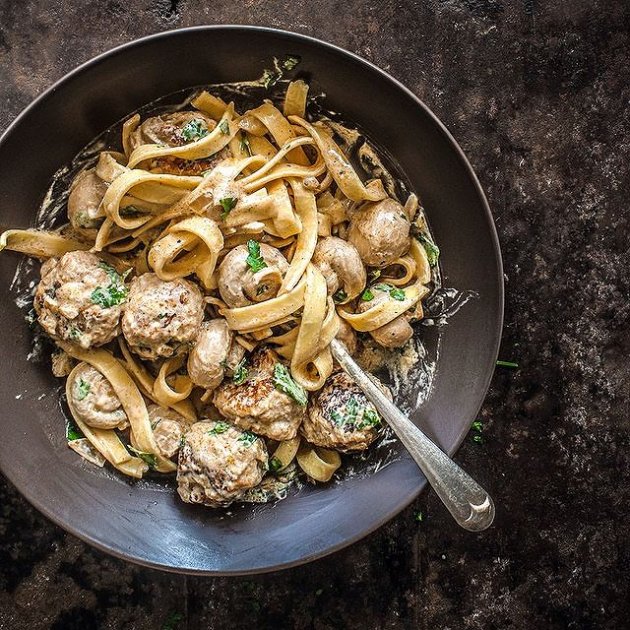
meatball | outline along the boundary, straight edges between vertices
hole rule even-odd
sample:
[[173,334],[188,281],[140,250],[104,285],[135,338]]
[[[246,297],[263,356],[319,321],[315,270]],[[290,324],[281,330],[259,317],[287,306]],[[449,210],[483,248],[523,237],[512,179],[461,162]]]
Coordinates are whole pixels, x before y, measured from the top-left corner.
[[172,409],[163,407],[156,404],[149,404],[148,411],[150,423],[154,436],[160,454],[169,459],[174,457],[179,450],[182,437],[191,424],[182,416]]
[[248,429],[274,440],[281,441],[294,438],[305,415],[305,408],[297,403],[292,397],[277,388],[274,382],[274,368],[279,361],[275,352],[268,348],[261,348],[252,355],[251,364],[248,368],[247,378],[242,384],[224,383],[215,390],[214,403],[220,413],[243,429]]
[[247,261],[250,256],[250,245],[240,245],[232,249],[225,257],[219,266],[218,279],[218,288],[224,302],[231,308],[246,306],[255,302],[261,302],[276,296],[289,266],[288,262],[282,253],[277,249],[271,246],[250,241],[254,246],[260,248],[260,256],[265,266],[254,273]]
[[166,358],[186,352],[199,333],[204,313],[203,297],[198,287],[188,280],[178,279],[171,281],[162,281],[154,273],[145,273],[133,280],[130,287],[128,299],[122,318],[122,331],[131,349],[142,358],[152,360],[162,357]]
[[331,236],[319,239],[313,255],[312,261],[320,270],[326,280],[329,295],[334,295],[338,290],[342,290],[342,301],[356,297],[364,288],[366,283],[366,271],[356,248],[350,243],[338,237]]
[[180,449],[177,476],[178,492],[182,500],[188,503],[196,503],[214,507],[226,507],[236,500],[247,490],[257,486],[261,481],[268,467],[268,455],[264,442],[254,434],[240,429],[224,421],[208,422],[194,423],[185,434]]
[[194,384],[209,390],[214,390],[222,381],[227,371],[231,373],[243,358],[245,353],[244,348],[234,341],[233,335],[224,319],[216,319],[202,323],[201,330],[189,354],[188,361],[188,373]]
[[[389,349],[402,347],[413,337],[413,329],[406,318],[405,314],[401,314],[393,320],[382,326],[369,332],[373,339],[381,346]],[[375,298],[369,301],[360,301],[358,305],[358,312],[362,313],[389,299],[391,286],[382,283],[369,288]]]
[[99,429],[125,429],[128,425],[128,419],[119,399],[109,381],[98,370],[86,363],[80,363],[73,375],[73,382],[70,388],[71,398],[70,404],[78,419],[91,427]]
[[98,229],[105,218],[104,211],[99,207],[108,186],[103,180],[98,177],[94,169],[89,169],[78,174],[74,180],[71,187],[67,205],[68,219],[74,228],[81,231]]
[[81,251],[75,251],[64,254],[61,258],[51,258],[42,265],[40,282],[35,293],[34,306],[39,322],[46,333],[54,338],[78,345],[85,349],[106,344],[116,337],[119,332],[119,322],[123,303],[126,299],[128,290],[124,283],[124,279],[112,267],[92,253]]
[[356,247],[362,260],[366,265],[380,268],[384,268],[406,253],[410,246],[410,222],[402,205],[393,199],[388,198],[381,201],[366,204],[353,213],[349,223],[348,234],[348,240]]
[[308,442],[317,446],[334,449],[344,452],[352,452],[366,449],[377,436],[381,421],[379,414],[352,379],[343,372],[336,372],[328,379],[323,387],[312,397],[308,407],[307,415],[301,427],[301,433]]

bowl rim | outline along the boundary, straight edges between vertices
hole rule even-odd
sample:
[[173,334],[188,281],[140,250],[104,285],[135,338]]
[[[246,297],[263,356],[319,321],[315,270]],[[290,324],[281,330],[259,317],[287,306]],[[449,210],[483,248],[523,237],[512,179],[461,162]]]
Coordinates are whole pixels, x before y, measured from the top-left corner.
[[[349,57],[365,68],[377,73],[396,89],[401,91],[415,103],[431,120],[456,154],[472,183],[483,209],[497,269],[497,302],[494,306],[497,316],[491,355],[495,364],[501,343],[504,317],[505,296],[503,262],[498,235],[490,207],[478,178],[462,148],[444,124],[420,98],[400,81],[370,61],[337,45],[312,36],[280,28],[252,25],[228,24],[211,24],[171,29],[157,32],[125,42],[96,55],[65,74],[32,100],[9,124],[0,137],[0,146],[27,115],[51,94],[60,89],[74,78],[105,60],[120,53],[159,39],[180,36],[184,33],[211,32],[221,30],[261,32],[305,41],[339,55]],[[202,576],[233,576],[269,573],[301,565],[330,555],[355,543],[371,534],[398,515],[415,500],[428,484],[424,475],[416,489],[401,501],[398,507],[359,532],[325,549],[295,560],[268,567],[256,567],[249,570],[226,570],[218,571],[183,568],[154,562],[132,555],[111,547],[59,517],[50,509],[46,503],[19,491],[20,495],[48,519],[67,532],[101,551],[137,565],[172,573]],[[447,452],[451,457],[457,452],[471,425],[460,432]],[[488,370],[482,383],[485,394],[476,410],[477,416],[484,402],[495,370]],[[17,485],[8,472],[1,470],[3,474],[17,490]]]

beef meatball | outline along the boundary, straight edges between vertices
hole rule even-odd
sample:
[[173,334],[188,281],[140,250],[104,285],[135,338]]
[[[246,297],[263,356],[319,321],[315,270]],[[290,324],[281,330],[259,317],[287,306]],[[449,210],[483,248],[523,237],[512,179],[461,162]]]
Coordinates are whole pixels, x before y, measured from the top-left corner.
[[201,330],[189,354],[187,367],[189,375],[194,384],[209,390],[214,390],[222,381],[227,371],[231,374],[239,362],[243,359],[245,352],[242,346],[234,341],[233,335],[224,319],[216,319],[202,323]]
[[348,241],[355,246],[364,264],[370,266],[381,268],[388,266],[401,256],[408,252],[410,245],[410,222],[402,205],[393,199],[388,198],[381,201],[366,204],[354,212],[349,222],[348,235]]
[[71,406],[78,419],[91,427],[99,429],[125,429],[128,425],[128,418],[111,384],[98,370],[86,363],[81,363],[73,374],[73,382],[70,388]]
[[116,337],[119,332],[119,323],[122,307],[127,297],[128,290],[122,277],[112,267],[92,253],[81,251],[74,251],[65,254],[60,258],[51,258],[42,265],[40,282],[35,293],[34,306],[39,322],[46,333],[56,339],[76,344],[85,349],[107,343]]
[[247,378],[241,385],[226,381],[215,390],[214,403],[220,413],[243,429],[248,429],[271,439],[281,441],[294,438],[305,415],[305,408],[299,404],[290,396],[279,389],[274,382],[274,370],[279,361],[276,353],[267,347],[258,350],[252,355],[251,364],[248,368]]
[[247,490],[257,486],[261,481],[268,467],[268,455],[264,442],[254,434],[240,429],[224,421],[208,422],[194,423],[185,434],[180,449],[177,476],[178,492],[182,500],[188,503],[196,503],[214,507],[226,507],[236,500]]
[[149,404],[148,411],[150,423],[158,449],[161,455],[169,459],[174,457],[178,452],[182,437],[190,425],[188,420],[172,409],[163,407],[156,404]]
[[308,442],[317,446],[334,449],[344,452],[352,452],[366,449],[377,437],[381,421],[379,414],[352,379],[343,372],[337,372],[328,379],[322,388],[312,397],[308,407],[307,415],[301,427],[301,433]]
[[131,349],[144,359],[153,360],[161,357],[166,358],[186,352],[199,333],[204,313],[203,297],[198,287],[188,280],[178,279],[171,281],[162,281],[154,273],[145,273],[132,281],[126,306],[122,318],[122,331]]

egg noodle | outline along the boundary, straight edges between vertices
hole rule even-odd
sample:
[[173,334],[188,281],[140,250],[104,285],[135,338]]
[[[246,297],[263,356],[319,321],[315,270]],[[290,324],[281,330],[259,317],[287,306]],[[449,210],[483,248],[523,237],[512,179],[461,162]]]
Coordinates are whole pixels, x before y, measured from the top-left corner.
[[[82,229],[67,225],[55,231],[12,229],[0,235],[0,248],[20,252],[43,260],[79,250],[90,250],[129,279],[151,272],[164,282],[184,278],[197,282],[204,294],[206,313],[212,318],[224,318],[237,343],[250,352],[263,343],[274,349],[287,364],[293,381],[307,392],[319,391],[335,369],[329,345],[344,322],[361,334],[376,331],[400,317],[422,319],[421,300],[427,295],[431,281],[429,258],[421,240],[411,237],[408,251],[374,274],[392,293],[369,309],[359,309],[361,291],[369,292],[369,282],[355,287],[344,283],[331,295],[324,270],[313,261],[318,241],[331,235],[346,240],[350,215],[389,197],[380,178],[364,181],[350,161],[349,150],[335,140],[334,129],[324,120],[309,122],[306,117],[308,85],[300,80],[290,82],[281,109],[268,101],[240,115],[232,104],[204,91],[191,100],[192,112],[199,112],[216,124],[186,143],[174,146],[158,142],[133,142],[142,120],[136,113],[122,127],[122,152],[102,151],[93,170],[105,188],[94,227]],[[64,338],[54,341],[77,365],[69,373],[66,386],[70,412],[92,448],[121,473],[139,478],[150,469],[163,473],[174,472],[177,464],[161,454],[153,434],[146,405],[152,402],[177,412],[189,423],[197,422],[196,386],[186,371],[185,353],[151,364],[136,354],[121,334],[113,343],[87,349]],[[125,447],[117,430],[90,427],[76,411],[70,389],[76,386],[77,370],[83,363],[92,366],[109,381],[129,421],[132,451]],[[270,265],[252,271],[254,286],[246,305],[229,306],[218,291],[220,263],[233,248],[252,243],[277,247],[289,265],[282,273]],[[295,461],[311,480],[327,482],[342,463],[338,451],[309,444],[299,436],[267,444],[277,473],[287,469]],[[412,193],[404,204],[405,221],[421,218],[417,198]],[[194,168],[205,163],[211,165],[204,172]]]

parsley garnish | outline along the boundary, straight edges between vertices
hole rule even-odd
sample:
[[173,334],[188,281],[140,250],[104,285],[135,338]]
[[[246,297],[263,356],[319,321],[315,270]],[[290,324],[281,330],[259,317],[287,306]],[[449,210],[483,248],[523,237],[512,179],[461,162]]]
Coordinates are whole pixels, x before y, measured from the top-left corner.
[[128,444],[127,448],[141,459],[148,465],[150,469],[155,469],[157,465],[157,457],[155,454],[141,451]]
[[498,360],[495,365],[502,367],[506,367],[515,369],[519,367],[518,363],[509,361]]
[[86,398],[86,397],[90,391],[91,387],[89,383],[80,378],[78,383],[76,387],[76,398],[80,401]]
[[472,441],[478,444],[483,443],[483,438],[481,434],[483,430],[483,426],[482,421],[477,420],[472,423],[471,431],[473,432]]
[[248,376],[247,359],[245,356],[237,365],[234,370],[233,378],[233,382],[237,385],[239,385],[246,381]]
[[78,427],[72,420],[66,420],[66,435],[67,441],[72,441],[86,437]]
[[247,240],[247,249],[249,254],[246,260],[247,265],[249,266],[253,273],[257,272],[268,266],[261,254],[260,244],[254,240]]
[[219,124],[218,126],[220,130],[223,134],[228,135],[230,132],[229,124],[227,120],[222,120]]
[[436,266],[438,262],[440,254],[439,248],[427,234],[420,232],[415,235],[417,240],[422,244],[425,250],[430,267]]
[[483,431],[483,425],[481,421],[479,420],[477,420],[472,423],[472,428],[474,431],[481,432]]
[[269,462],[269,468],[271,472],[275,472],[279,471],[282,467],[283,466],[282,462],[279,458],[275,457],[272,457]]
[[374,299],[374,295],[372,291],[370,289],[366,289],[361,296],[362,301],[370,301]]
[[237,202],[237,199],[233,197],[227,197],[219,200],[219,203],[223,209],[223,211],[221,214],[221,218],[224,219],[228,216],[231,211],[235,206]]
[[75,326],[71,326],[69,330],[68,335],[71,340],[76,340],[80,338],[81,336],[81,332],[79,328]]
[[303,387],[293,380],[287,367],[280,363],[276,363],[274,367],[273,378],[274,387],[293,398],[300,406],[306,406],[308,400],[306,392]]
[[404,289],[396,288],[392,288],[390,292],[390,296],[394,299],[398,301],[404,301],[406,296],[405,297],[405,293]]
[[239,436],[238,441],[240,442],[244,442],[246,447],[250,447],[259,437],[254,433],[246,430]]
[[180,131],[181,137],[187,142],[196,141],[204,137],[208,134],[208,130],[202,120],[194,119],[185,124]]
[[293,70],[301,61],[301,57],[292,55],[288,55],[285,59],[282,64],[283,68],[288,71]]
[[240,143],[240,147],[242,151],[246,153],[250,156],[252,156],[252,152],[251,147],[249,140],[245,134],[243,133],[241,136]]
[[419,511],[414,514],[414,518],[417,522],[421,522],[424,520],[424,516],[422,511]]
[[264,69],[263,75],[261,81],[262,85],[267,89],[268,89],[277,83],[280,78],[280,73],[275,72],[268,69]]
[[100,286],[93,290],[90,296],[91,301],[102,308],[110,308],[118,305],[125,301],[128,293],[128,289],[124,284],[125,279],[131,270],[126,271],[122,276],[110,265],[104,261],[99,261],[99,268],[105,270],[110,280],[109,286],[105,287]]
[[330,416],[336,426],[353,430],[357,430],[374,427],[379,425],[381,421],[380,417],[376,411],[370,407],[360,405],[359,402],[355,396],[351,396],[342,408],[331,410]]
[[348,297],[346,292],[342,289],[339,289],[333,296],[333,298],[334,302],[339,303],[345,301]]
[[206,434],[215,435],[220,434],[225,432],[229,429],[230,425],[223,421],[217,421],[212,429],[208,430]]

